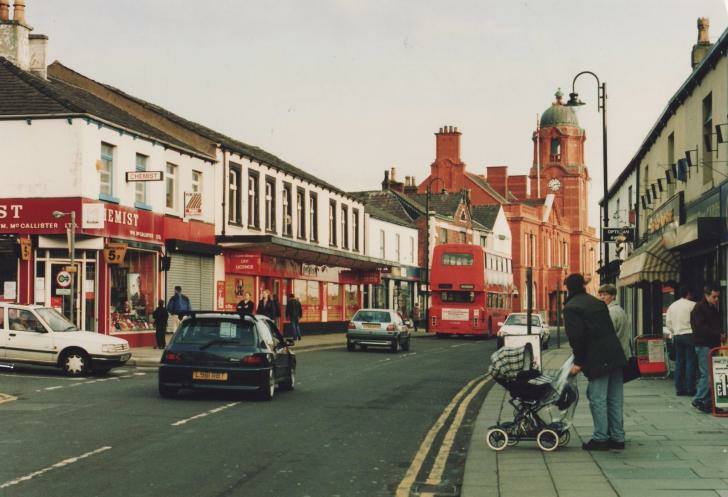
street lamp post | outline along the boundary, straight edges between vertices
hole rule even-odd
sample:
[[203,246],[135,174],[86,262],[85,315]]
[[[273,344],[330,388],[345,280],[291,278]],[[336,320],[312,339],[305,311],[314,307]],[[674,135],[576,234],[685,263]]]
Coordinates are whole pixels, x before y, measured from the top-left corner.
[[575,91],[575,85],[576,81],[581,75],[588,74],[592,76],[596,79],[598,91],[598,109],[602,115],[602,132],[603,136],[602,140],[603,156],[603,224],[600,231],[601,239],[603,246],[603,255],[602,259],[603,263],[601,278],[601,283],[605,283],[609,280],[607,272],[609,264],[609,248],[604,236],[604,230],[609,226],[608,203],[608,180],[607,175],[608,171],[607,148],[606,102],[607,97],[606,90],[606,83],[600,81],[597,75],[590,71],[582,71],[575,76],[572,83],[572,90],[567,106],[580,106],[586,104],[579,99],[578,95]]
[[76,324],[75,299],[75,285],[76,273],[75,258],[75,239],[76,217],[75,211],[66,212],[58,211],[54,211],[52,214],[54,218],[59,219],[70,215],[70,228],[68,228],[69,238],[70,267],[74,269],[71,275],[70,290],[70,298],[71,320]]
[[429,270],[430,260],[430,204],[431,188],[432,184],[438,181],[442,182],[444,187],[444,181],[438,177],[434,177],[426,184],[426,234],[425,257],[425,282],[426,286],[425,295],[425,310],[424,314],[425,318],[425,332],[429,333],[430,322],[429,315],[430,274]]

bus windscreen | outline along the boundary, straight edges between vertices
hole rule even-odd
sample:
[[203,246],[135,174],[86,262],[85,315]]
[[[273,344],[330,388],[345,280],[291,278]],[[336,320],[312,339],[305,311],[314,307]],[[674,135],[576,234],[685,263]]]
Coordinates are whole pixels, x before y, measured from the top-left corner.
[[449,292],[441,292],[441,299],[443,302],[460,303],[470,303],[474,302],[475,298],[475,292],[461,292],[451,291]]

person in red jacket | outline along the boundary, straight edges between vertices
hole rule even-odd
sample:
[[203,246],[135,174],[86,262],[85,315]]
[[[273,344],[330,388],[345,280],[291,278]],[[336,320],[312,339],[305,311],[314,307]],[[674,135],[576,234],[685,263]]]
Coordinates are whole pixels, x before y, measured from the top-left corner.
[[692,402],[693,407],[707,413],[712,412],[712,401],[710,393],[709,376],[709,359],[710,349],[720,346],[721,340],[725,338],[723,323],[718,305],[720,294],[718,287],[710,285],[705,287],[703,299],[691,310],[690,318],[700,377],[697,384],[696,394]]

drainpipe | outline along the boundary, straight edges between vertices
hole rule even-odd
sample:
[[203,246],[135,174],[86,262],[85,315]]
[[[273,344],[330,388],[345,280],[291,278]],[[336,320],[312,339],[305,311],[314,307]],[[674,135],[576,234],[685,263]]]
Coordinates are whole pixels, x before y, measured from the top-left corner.
[[222,164],[223,168],[222,181],[222,201],[221,205],[222,209],[221,231],[221,235],[225,237],[226,231],[226,226],[227,222],[226,213],[226,181],[228,174],[228,152],[225,148],[221,146],[221,150],[223,154],[223,159]]

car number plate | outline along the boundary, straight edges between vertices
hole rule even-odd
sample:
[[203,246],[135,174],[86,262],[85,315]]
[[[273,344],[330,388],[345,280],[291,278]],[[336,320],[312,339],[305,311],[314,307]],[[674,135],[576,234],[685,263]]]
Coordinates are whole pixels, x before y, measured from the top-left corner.
[[199,371],[193,371],[192,376],[192,380],[217,381],[227,381],[228,377],[228,373],[207,372]]
[[368,329],[380,329],[381,327],[379,324],[375,323],[363,323],[363,328]]

